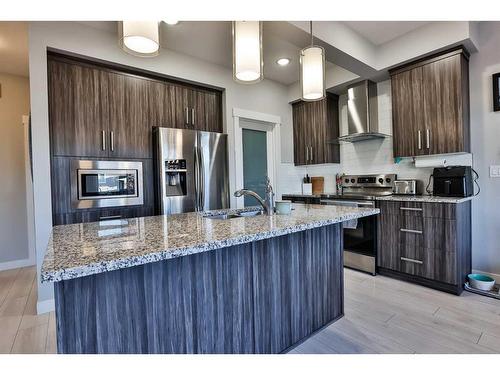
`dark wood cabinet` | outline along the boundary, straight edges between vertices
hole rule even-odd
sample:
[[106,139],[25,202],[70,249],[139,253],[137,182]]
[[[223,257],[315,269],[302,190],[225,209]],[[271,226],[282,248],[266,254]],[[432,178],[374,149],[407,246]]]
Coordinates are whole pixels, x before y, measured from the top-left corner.
[[49,114],[52,154],[58,156],[107,156],[106,138],[108,133],[109,118],[108,85],[107,75],[99,70],[77,65],[62,63],[48,59]]
[[334,163],[340,163],[340,145],[333,143],[339,135],[338,96],[328,93],[326,98],[320,101],[308,102],[300,101],[292,104],[294,149],[294,161],[295,165]]
[[393,125],[393,140],[394,156],[399,157],[466,152],[470,152],[469,107],[468,56],[462,48],[391,70]]
[[48,63],[49,97],[49,114],[52,154],[58,156],[102,157],[123,158],[152,158],[152,126],[161,126],[219,132],[223,132],[222,95],[220,91],[158,80],[69,59],[65,57],[49,54]]
[[378,201],[379,207],[381,211],[378,222],[378,248],[377,263],[380,273],[401,278],[453,293],[460,294],[467,275],[471,270],[471,240],[470,201],[457,204],[406,202]]
[[109,156],[119,158],[152,158],[152,125],[150,120],[148,108],[149,95],[148,92],[150,88],[146,79],[112,73],[108,73],[109,77],[109,105],[110,111],[109,115],[110,119],[109,126]]
[[[131,68],[89,61],[75,57],[49,52],[48,62],[49,123],[51,142],[51,169],[53,224],[65,224],[92,221],[119,216],[125,218],[154,214],[153,143],[152,131],[154,126],[181,128],[219,132],[223,132],[222,91],[182,83]],[[140,206],[117,207],[96,209],[72,209],[71,202],[70,162],[74,158],[96,160],[137,160],[143,162],[144,204]]]

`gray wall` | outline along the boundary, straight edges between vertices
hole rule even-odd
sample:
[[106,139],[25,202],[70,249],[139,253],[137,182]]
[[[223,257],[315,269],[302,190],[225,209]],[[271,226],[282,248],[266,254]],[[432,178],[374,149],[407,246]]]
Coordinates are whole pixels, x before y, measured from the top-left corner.
[[479,53],[473,54],[470,60],[470,89],[471,111],[471,133],[472,149],[474,156],[474,166],[480,176],[481,193],[472,203],[473,248],[472,254],[473,268],[492,273],[500,274],[500,178],[489,178],[489,165],[500,164],[500,112],[492,112],[492,74],[500,72],[500,22],[481,22],[479,28]]
[[[235,167],[234,146],[232,109],[239,108],[269,114],[281,117],[282,127],[291,127],[291,109],[287,102],[287,87],[269,80],[265,80],[255,85],[241,85],[233,82],[231,70],[168,50],[162,50],[160,56],[153,58],[141,58],[128,55],[120,49],[115,34],[74,22],[30,22],[29,34],[31,102],[34,143],[34,190],[37,266],[41,266],[52,227],[51,213],[48,112],[46,52],[47,46],[105,60],[142,68],[185,79],[225,88],[225,130],[229,136],[230,190],[235,191]],[[39,313],[52,308],[53,289],[51,284],[39,285],[38,298]]]
[[0,269],[12,268],[33,264],[29,258],[27,216],[25,163],[24,132],[21,116],[29,114],[29,80],[25,77],[0,73],[1,96],[0,101],[0,159],[2,163],[2,181],[0,188]]

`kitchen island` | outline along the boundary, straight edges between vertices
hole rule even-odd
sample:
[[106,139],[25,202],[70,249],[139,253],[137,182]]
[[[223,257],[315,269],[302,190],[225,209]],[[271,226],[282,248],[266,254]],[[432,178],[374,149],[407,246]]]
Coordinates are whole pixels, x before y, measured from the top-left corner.
[[284,352],[343,315],[343,285],[342,222],[379,213],[379,209],[310,205],[297,205],[290,215],[234,217],[225,220],[212,217],[220,212],[195,213],[116,220],[58,226],[54,226],[42,268],[42,282],[54,282],[57,329],[57,347],[59,353],[277,353]]

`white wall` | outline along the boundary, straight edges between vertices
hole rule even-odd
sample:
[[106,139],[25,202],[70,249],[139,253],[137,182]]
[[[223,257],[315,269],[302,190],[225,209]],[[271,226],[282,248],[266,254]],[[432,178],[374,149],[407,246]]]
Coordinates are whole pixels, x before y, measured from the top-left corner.
[[470,91],[471,113],[471,134],[472,150],[474,154],[474,166],[480,176],[481,193],[473,202],[472,218],[473,238],[473,268],[493,273],[500,274],[500,243],[499,239],[500,227],[500,179],[489,178],[489,165],[500,164],[500,112],[493,112],[492,105],[492,74],[500,72],[500,22],[481,22],[479,28],[479,53],[473,54],[470,59]]
[[21,116],[29,114],[29,80],[24,77],[0,73],[1,96],[0,101],[0,159],[2,163],[2,181],[0,188],[0,270],[25,266],[34,264],[28,245],[28,236],[26,192],[24,128]]
[[[225,130],[229,135],[230,152],[234,151],[232,111],[234,107],[280,116],[283,129],[291,128],[291,110],[287,100],[287,87],[269,80],[265,80],[255,85],[241,85],[234,82],[231,71],[223,67],[201,61],[185,55],[162,49],[160,56],[153,58],[138,58],[124,53],[118,46],[116,35],[73,22],[31,22],[29,34],[31,101],[34,143],[35,215],[37,263],[40,268],[51,230],[51,211],[49,145],[46,52],[47,46],[105,60],[142,68],[185,79],[225,88]],[[52,284],[39,285],[38,307],[40,312],[51,307],[50,301],[53,297]],[[234,170],[234,155],[230,155],[230,190],[235,191]]]

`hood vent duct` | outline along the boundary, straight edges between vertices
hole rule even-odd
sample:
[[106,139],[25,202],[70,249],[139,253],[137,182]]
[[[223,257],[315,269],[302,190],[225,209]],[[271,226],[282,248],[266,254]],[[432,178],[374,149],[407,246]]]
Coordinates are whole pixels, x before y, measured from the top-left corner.
[[342,136],[338,138],[338,142],[353,142],[364,141],[389,137],[389,135],[379,133],[378,114],[377,84],[371,81],[366,80],[348,87],[348,98],[347,102],[348,118],[348,135]]

